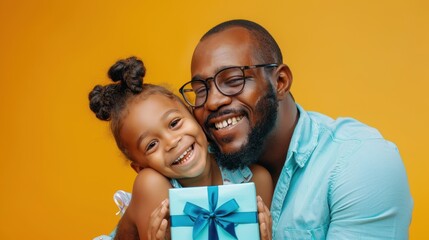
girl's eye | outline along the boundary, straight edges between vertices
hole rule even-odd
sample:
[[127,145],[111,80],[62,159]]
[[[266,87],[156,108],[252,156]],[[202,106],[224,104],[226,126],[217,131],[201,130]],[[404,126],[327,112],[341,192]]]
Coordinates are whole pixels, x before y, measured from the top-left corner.
[[146,150],[147,151],[148,151],[155,147],[157,143],[156,141],[152,141],[147,145]]
[[179,118],[174,119],[170,124],[170,127],[174,128],[175,127],[180,123],[181,119]]

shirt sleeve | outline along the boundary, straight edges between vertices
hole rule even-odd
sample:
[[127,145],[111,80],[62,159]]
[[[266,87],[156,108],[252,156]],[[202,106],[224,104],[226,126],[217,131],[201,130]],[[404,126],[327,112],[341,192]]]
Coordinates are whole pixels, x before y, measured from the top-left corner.
[[329,197],[329,205],[331,209],[331,219],[326,239],[408,239],[408,232],[413,205],[405,169],[398,151],[395,145],[385,140],[378,139],[363,142],[355,149],[338,161],[330,182]]

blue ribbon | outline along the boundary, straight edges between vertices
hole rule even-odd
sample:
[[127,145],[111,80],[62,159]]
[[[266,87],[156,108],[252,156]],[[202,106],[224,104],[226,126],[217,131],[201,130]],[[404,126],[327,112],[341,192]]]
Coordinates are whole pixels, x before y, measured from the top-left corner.
[[209,229],[209,240],[217,240],[219,239],[216,225],[222,228],[227,232],[235,239],[237,239],[235,228],[235,224],[252,223],[257,223],[257,212],[236,212],[239,206],[235,199],[231,199],[217,208],[218,198],[218,186],[209,186],[207,188],[208,194],[209,210],[203,208],[187,201],[183,210],[186,215],[177,215],[171,216],[171,227],[188,226],[193,226],[193,239],[196,239],[198,235],[202,232],[204,228],[208,225]]

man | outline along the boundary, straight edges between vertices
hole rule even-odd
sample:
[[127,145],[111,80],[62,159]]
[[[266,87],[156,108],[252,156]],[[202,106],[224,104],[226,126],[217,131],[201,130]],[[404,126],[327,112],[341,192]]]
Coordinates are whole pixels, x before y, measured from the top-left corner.
[[291,93],[292,74],[287,65],[283,64],[282,54],[277,44],[270,34],[258,24],[244,20],[233,20],[216,25],[202,37],[193,54],[191,70],[192,74],[192,81],[184,85],[180,90],[185,99],[193,108],[194,115],[206,133],[211,142],[212,150],[221,164],[229,169],[239,168],[255,162],[265,167],[271,173],[275,189],[271,206],[271,212],[273,220],[273,239],[407,239],[413,204],[404,167],[396,146],[384,139],[377,130],[350,118],[332,119],[319,113],[306,111],[296,103]]

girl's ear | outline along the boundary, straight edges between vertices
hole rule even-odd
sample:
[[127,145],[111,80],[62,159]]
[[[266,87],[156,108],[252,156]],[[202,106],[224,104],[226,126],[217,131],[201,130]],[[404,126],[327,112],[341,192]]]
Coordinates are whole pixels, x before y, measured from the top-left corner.
[[145,168],[141,166],[137,163],[133,162],[131,162],[130,165],[135,171],[137,173],[138,173],[143,169]]

